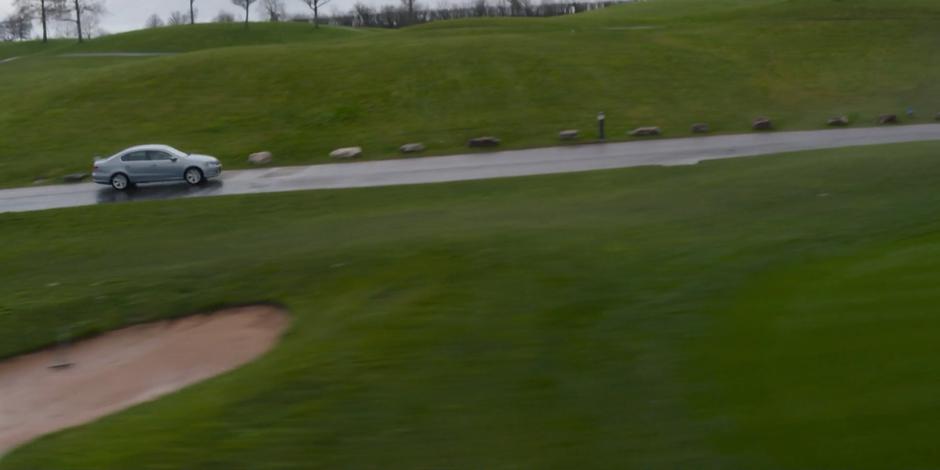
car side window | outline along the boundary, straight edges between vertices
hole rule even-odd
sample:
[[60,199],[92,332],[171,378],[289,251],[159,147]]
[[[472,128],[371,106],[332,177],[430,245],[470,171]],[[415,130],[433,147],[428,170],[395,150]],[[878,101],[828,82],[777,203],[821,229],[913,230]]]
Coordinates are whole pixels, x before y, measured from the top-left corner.
[[170,154],[160,151],[148,151],[147,153],[150,161],[165,161],[173,159]]
[[146,152],[133,152],[126,154],[121,157],[121,160],[125,162],[136,162],[143,161],[147,160]]

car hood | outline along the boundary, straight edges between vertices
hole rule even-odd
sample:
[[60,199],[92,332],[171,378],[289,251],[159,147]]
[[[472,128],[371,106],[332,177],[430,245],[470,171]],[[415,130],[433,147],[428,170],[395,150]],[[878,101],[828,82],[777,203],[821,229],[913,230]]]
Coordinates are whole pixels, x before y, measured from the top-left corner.
[[192,154],[187,157],[192,161],[206,163],[215,162],[220,161],[216,157],[205,155],[196,154]]

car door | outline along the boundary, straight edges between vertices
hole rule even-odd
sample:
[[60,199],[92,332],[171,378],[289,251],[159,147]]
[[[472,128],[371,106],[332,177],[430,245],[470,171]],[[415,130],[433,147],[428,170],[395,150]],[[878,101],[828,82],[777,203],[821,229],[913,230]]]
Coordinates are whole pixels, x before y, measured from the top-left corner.
[[151,166],[151,170],[153,174],[154,181],[158,181],[179,180],[183,178],[183,163],[180,158],[163,151],[148,151],[147,153]]
[[152,181],[152,175],[150,169],[151,164],[148,159],[146,151],[137,151],[124,154],[121,159],[125,171],[132,182],[143,182]]

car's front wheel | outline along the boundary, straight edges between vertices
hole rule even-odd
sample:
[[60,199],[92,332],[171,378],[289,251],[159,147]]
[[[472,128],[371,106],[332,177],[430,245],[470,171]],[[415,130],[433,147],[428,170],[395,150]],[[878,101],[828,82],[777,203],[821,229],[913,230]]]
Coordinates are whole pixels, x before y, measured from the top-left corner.
[[126,190],[130,186],[130,182],[127,176],[121,173],[113,175],[110,182],[112,187],[116,190],[121,191]]
[[197,168],[188,168],[184,174],[184,177],[187,183],[191,185],[197,185],[201,184],[204,180],[204,176],[201,170]]

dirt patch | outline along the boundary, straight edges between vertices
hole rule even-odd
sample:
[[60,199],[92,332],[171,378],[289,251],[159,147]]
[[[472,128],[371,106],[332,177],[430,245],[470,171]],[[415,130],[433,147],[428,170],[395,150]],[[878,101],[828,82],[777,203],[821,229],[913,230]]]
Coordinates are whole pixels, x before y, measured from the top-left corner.
[[[74,344],[64,352],[53,349],[9,359],[0,363],[0,454],[43,435],[83,424],[141,403],[149,401],[246,364],[271,349],[289,325],[289,317],[281,310],[266,305],[231,309],[213,313],[125,328]],[[53,368],[64,361],[72,365],[65,368]]]

